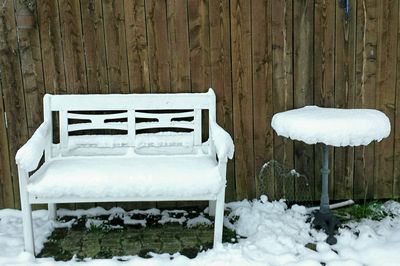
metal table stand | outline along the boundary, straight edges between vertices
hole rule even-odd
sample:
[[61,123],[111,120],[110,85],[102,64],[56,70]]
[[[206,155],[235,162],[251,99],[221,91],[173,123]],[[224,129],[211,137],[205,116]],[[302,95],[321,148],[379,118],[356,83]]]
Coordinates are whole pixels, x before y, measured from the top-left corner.
[[329,168],[329,147],[323,143],[323,166],[321,170],[322,178],[322,187],[320,203],[320,209],[313,213],[314,217],[312,224],[316,229],[323,229],[328,235],[326,242],[331,245],[336,244],[337,240],[334,235],[340,225],[340,221],[332,214],[330,209],[329,202],[328,186],[329,184],[328,180],[330,171]]

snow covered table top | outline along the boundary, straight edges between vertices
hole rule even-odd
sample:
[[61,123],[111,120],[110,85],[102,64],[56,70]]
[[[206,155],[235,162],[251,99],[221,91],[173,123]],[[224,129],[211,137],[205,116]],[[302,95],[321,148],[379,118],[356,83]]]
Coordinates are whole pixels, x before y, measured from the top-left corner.
[[323,108],[316,106],[308,106],[301,108],[275,114],[272,119],[272,128],[276,131],[278,135],[310,144],[323,143],[327,145],[338,146],[354,146],[367,145],[374,140],[379,141],[389,136],[391,129],[389,118],[383,113],[377,110],[369,109],[349,109]]

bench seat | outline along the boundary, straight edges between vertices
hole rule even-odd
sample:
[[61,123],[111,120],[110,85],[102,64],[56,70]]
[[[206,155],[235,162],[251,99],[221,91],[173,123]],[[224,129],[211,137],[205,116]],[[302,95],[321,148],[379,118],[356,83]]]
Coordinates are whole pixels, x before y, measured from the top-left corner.
[[190,199],[194,197],[205,196],[212,194],[216,194],[226,185],[219,173],[217,162],[208,156],[159,156],[95,157],[71,157],[51,160],[43,165],[29,180],[27,190],[33,197],[48,198],[110,198],[143,197],[154,198],[158,197]]

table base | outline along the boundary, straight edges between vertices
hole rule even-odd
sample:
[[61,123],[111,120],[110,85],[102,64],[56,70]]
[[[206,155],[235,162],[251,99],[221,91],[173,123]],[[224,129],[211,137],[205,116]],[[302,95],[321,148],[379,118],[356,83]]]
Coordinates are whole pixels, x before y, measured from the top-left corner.
[[326,241],[328,244],[333,245],[337,243],[337,239],[333,236],[337,231],[338,227],[342,224],[340,222],[331,212],[325,213],[318,211],[316,211],[312,214],[314,215],[314,219],[312,223],[313,227],[317,229],[321,229],[325,231],[328,235],[328,237]]

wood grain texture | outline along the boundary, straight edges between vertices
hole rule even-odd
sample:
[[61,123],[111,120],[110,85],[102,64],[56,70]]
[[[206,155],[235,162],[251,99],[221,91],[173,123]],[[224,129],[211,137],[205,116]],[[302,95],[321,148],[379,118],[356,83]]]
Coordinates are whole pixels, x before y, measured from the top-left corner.
[[[398,39],[397,44],[397,54],[396,61],[397,65],[396,72],[396,89],[395,96],[396,100],[395,105],[395,117],[394,128],[392,124],[392,130],[394,130],[393,135],[394,133],[394,159],[393,157],[394,165],[393,191],[393,198],[400,198],[400,164],[397,162],[400,162],[400,66],[399,68],[400,60],[400,42]],[[398,19],[397,30],[397,36],[400,36],[400,19]],[[400,15],[400,3],[397,10]]]
[[[293,8],[294,12],[293,19],[293,32],[294,40],[293,39],[294,50],[294,107],[297,108],[313,104],[313,40],[312,36],[313,30],[313,24],[314,10],[313,1],[307,0],[293,1]],[[314,168],[314,148],[310,145],[300,142],[295,141],[295,149],[294,153],[295,157],[295,167],[297,171],[307,176],[311,188],[315,187]],[[296,185],[296,194],[302,193],[299,189],[297,182]],[[311,191],[312,196],[314,197],[314,188]]]
[[[10,161],[9,146],[6,126],[4,105],[3,101],[0,101],[0,163],[0,208],[14,208],[14,195],[13,191],[11,171],[10,167],[12,162]],[[0,32],[2,32],[4,20],[0,16]],[[0,95],[3,95],[2,88],[2,82],[0,79]],[[3,46],[3,43],[0,45]]]
[[66,93],[66,85],[65,70],[63,60],[63,50],[60,30],[59,9],[57,0],[43,0],[40,5],[37,5],[38,23],[40,35],[41,48],[43,57],[42,58],[42,63],[43,67],[45,88],[47,93]]
[[151,1],[145,1],[146,14],[147,34],[150,81],[150,87],[152,92],[170,92],[170,51],[168,43],[167,18],[166,9],[166,1],[149,0]]
[[[393,54],[397,47],[398,5],[398,1],[390,0],[378,1],[378,41],[377,46],[378,50],[376,90],[376,108],[384,112],[389,118],[392,125],[394,125],[395,105],[395,98],[392,96],[395,95],[396,77],[396,58]],[[389,137],[376,144],[375,149],[375,171],[374,175],[376,184],[374,194],[375,198],[391,198],[393,194],[394,139],[393,130]]]
[[28,133],[26,111],[25,106],[24,91],[20,61],[20,55],[17,42],[17,32],[15,22],[13,1],[6,1],[0,16],[0,38],[1,42],[0,49],[0,61],[2,89],[4,105],[4,111],[7,112],[8,124],[8,142],[11,167],[12,192],[14,196],[14,207],[19,209],[20,203],[17,168],[14,160],[17,150],[25,143],[28,138]]
[[105,45],[103,21],[103,13],[101,0],[80,0],[81,7],[82,25],[84,49],[85,64],[86,68],[87,90],[88,93],[93,93],[100,94],[109,92],[108,86],[107,63]]
[[[227,0],[221,0],[219,1],[209,1],[209,8],[210,30],[210,46],[211,68],[211,85],[216,94],[217,102],[217,120],[219,124],[233,136],[233,123],[232,88],[232,74],[231,58],[230,35],[230,15],[229,8],[230,2]],[[227,172],[226,201],[236,200],[235,175],[233,161],[228,161]]]
[[[376,63],[377,51],[377,2],[373,0],[362,0],[357,2],[357,25],[356,40],[356,89],[355,108],[376,108],[375,92],[377,61]],[[353,197],[357,199],[373,198],[374,194],[374,156],[375,142],[369,145],[355,148],[355,158],[354,181],[356,185],[353,190]]]
[[[26,106],[28,129],[31,136],[43,120],[42,108],[37,107],[42,105],[43,96],[45,92],[44,83],[42,63],[42,57],[40,45],[38,25],[37,27],[37,23],[33,29],[17,29],[17,32],[19,40],[19,49],[21,64],[21,68],[24,87],[24,94]],[[20,10],[26,7],[19,0],[15,2],[16,6],[16,10]]]
[[210,46],[209,10],[209,0],[188,0],[189,35],[190,51],[190,70],[191,88],[192,92],[202,92],[207,91],[211,84],[210,59]]
[[[314,41],[314,104],[323,107],[334,107],[335,93],[335,38],[336,31],[335,18],[337,2],[335,1],[317,0],[315,4]],[[322,149],[322,145],[318,144],[315,147],[315,198],[316,200],[320,198],[321,190],[321,171],[323,154]],[[334,194],[334,169],[335,171],[334,149],[330,149],[330,171],[329,182],[329,193],[332,197]]]
[[[272,82],[273,90],[273,113],[282,112],[293,108],[293,42],[292,34],[293,30],[293,4],[291,0],[285,1],[272,1],[272,26],[272,36],[273,78]],[[293,141],[283,137],[274,134],[273,138],[274,150],[274,159],[279,163],[292,169],[294,168]],[[283,193],[282,189],[283,185],[283,180],[279,178],[275,178],[267,182],[266,193],[273,199],[278,199],[282,197]],[[292,191],[294,187],[294,181],[289,186]]]
[[109,87],[109,93],[129,93],[129,85],[128,68],[125,30],[124,3],[122,0],[102,0],[103,7],[104,27],[106,49],[107,61],[107,67]]
[[[346,21],[344,9],[336,5],[336,21],[335,66],[335,108],[354,108],[355,94],[355,63],[356,27],[356,19],[351,19]],[[339,200],[352,198],[353,191],[354,161],[354,148],[350,147],[341,147],[335,148],[334,175],[334,193],[332,198]],[[351,9],[350,17],[355,18],[356,16],[355,1],[350,1]]]
[[253,198],[255,194],[254,150],[253,143],[253,123],[252,119],[253,115],[252,80],[251,47],[251,6],[249,1],[239,0],[235,0],[231,2],[231,38],[232,60],[232,77],[233,99],[233,108],[234,130],[235,133],[234,140],[236,146],[235,155],[236,190],[238,198]]
[[167,2],[167,13],[168,29],[170,56],[170,87],[172,92],[191,92],[190,73],[190,61],[189,40],[188,17],[188,5],[187,1],[171,0]]
[[80,7],[79,2],[74,0],[59,0],[60,16],[61,34],[63,37],[63,50],[66,79],[67,93],[84,93],[87,91],[86,70],[83,47],[83,42]]
[[145,2],[142,0],[124,0],[125,12],[125,21],[126,35],[128,59],[129,71],[129,84],[131,92],[150,92],[149,69],[149,61],[147,47],[146,22],[145,15]]
[[[254,145],[254,166],[256,178],[256,186],[258,179],[257,177],[264,163],[273,159],[273,132],[270,124],[273,114],[273,102],[272,69],[273,65],[272,56],[272,20],[271,1],[259,0],[252,0],[252,78],[253,88],[253,115],[254,133],[253,137]],[[291,195],[292,199],[295,196]]]

